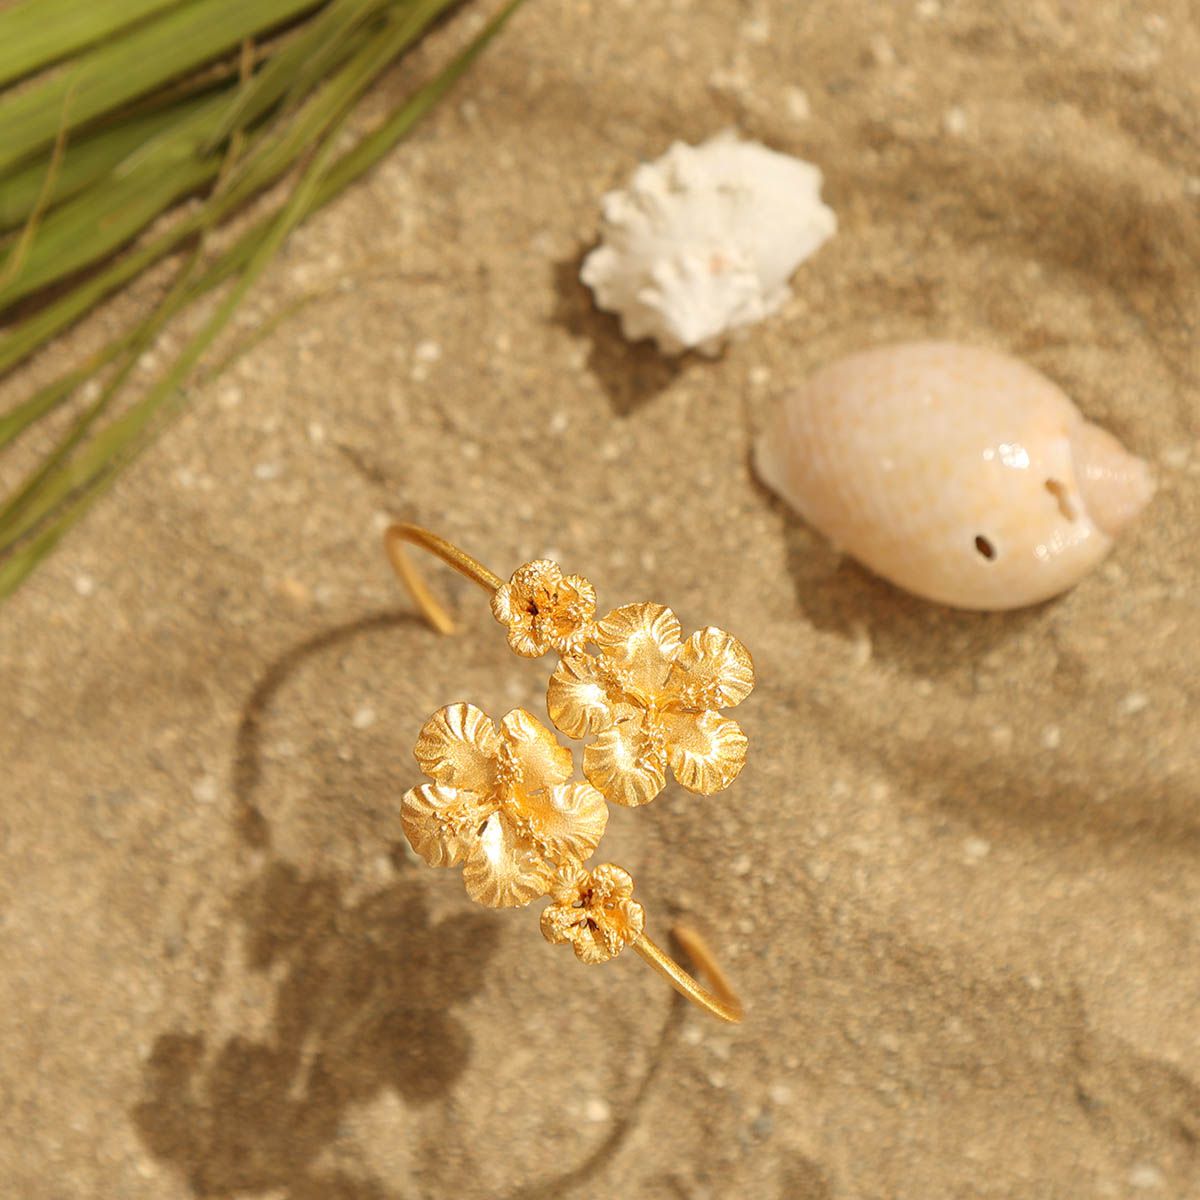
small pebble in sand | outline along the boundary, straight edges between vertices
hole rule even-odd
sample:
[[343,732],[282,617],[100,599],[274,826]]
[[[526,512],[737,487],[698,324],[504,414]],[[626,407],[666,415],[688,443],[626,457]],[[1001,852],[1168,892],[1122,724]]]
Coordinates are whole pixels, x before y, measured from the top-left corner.
[[375,724],[377,720],[377,713],[370,705],[363,705],[357,709],[352,718],[352,724],[355,729],[360,730],[364,730]]
[[429,338],[418,343],[414,351],[414,357],[416,361],[424,363],[434,363],[442,358],[442,346],[436,341]]
[[732,862],[730,869],[732,874],[739,877],[743,877],[749,874],[752,868],[752,858],[747,854],[742,854]]
[[1132,692],[1122,698],[1118,705],[1119,712],[1123,715],[1133,715],[1142,711],[1149,706],[1150,700],[1146,693]]
[[194,801],[201,804],[212,804],[218,797],[218,781],[213,775],[204,775],[194,782],[191,789],[191,794]]
[[254,477],[260,481],[267,482],[278,479],[282,473],[283,468],[281,464],[277,462],[263,462],[256,465],[254,469]]
[[566,432],[569,426],[570,420],[569,415],[564,411],[558,411],[552,415],[548,423],[548,427],[551,434],[556,436],[560,436]]
[[853,664],[857,667],[863,667],[870,663],[873,653],[873,646],[869,629],[865,623],[860,621],[855,621],[850,626],[852,652],[851,656]]
[[964,135],[968,127],[968,119],[965,110],[959,106],[953,106],[944,113],[943,120],[943,128],[947,134],[957,137]]
[[1157,1166],[1147,1163],[1141,1163],[1134,1166],[1129,1172],[1128,1179],[1130,1186],[1142,1190],[1151,1190],[1162,1189],[1166,1184],[1166,1179],[1163,1173]]
[[285,577],[276,584],[276,590],[287,600],[298,607],[305,607],[309,603],[310,597],[309,590],[303,582],[293,577]]
[[882,67],[886,67],[894,65],[897,59],[895,50],[888,38],[883,33],[874,33],[869,40],[869,49],[870,55],[875,64]]
[[1043,747],[1049,750],[1057,749],[1061,743],[1061,731],[1058,726],[1050,725],[1043,729],[1041,735],[1041,743]]
[[766,45],[770,40],[771,31],[769,19],[762,14],[742,22],[739,31],[742,38],[749,43],[756,45]]
[[601,1097],[591,1097],[584,1103],[584,1115],[586,1120],[593,1123],[605,1123],[611,1119],[611,1105]]
[[325,443],[326,437],[326,431],[324,425],[317,421],[309,421],[307,428],[307,432],[310,443],[315,446],[319,446]]
[[76,592],[82,597],[89,597],[94,593],[96,585],[94,579],[89,575],[85,573],[81,573],[75,577],[73,582]]
[[772,1084],[768,1091],[768,1097],[772,1103],[781,1106],[785,1106],[791,1103],[794,1097],[794,1094],[791,1088],[785,1084],[780,1083]]
[[991,844],[984,839],[977,837],[968,837],[963,844],[963,852],[965,860],[969,863],[976,863],[987,857],[991,849]]
[[811,115],[811,106],[808,95],[802,88],[793,85],[785,88],[783,94],[785,111],[792,120],[799,121],[807,120]]

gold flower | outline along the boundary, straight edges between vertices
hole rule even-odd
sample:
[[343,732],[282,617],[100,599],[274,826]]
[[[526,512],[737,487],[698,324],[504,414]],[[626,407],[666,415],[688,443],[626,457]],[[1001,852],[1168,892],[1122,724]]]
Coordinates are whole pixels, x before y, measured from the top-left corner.
[[682,642],[680,624],[669,608],[645,602],[616,608],[595,625],[591,638],[601,652],[597,657],[580,653],[563,658],[550,680],[547,701],[552,722],[568,737],[599,736],[584,751],[584,774],[611,802],[633,807],[649,802],[664,788],[668,764],[681,785],[692,792],[709,795],[730,785],[744,765],[747,739],[739,725],[716,710],[735,706],[753,690],[754,676],[751,655],[739,641],[716,627],[707,627]]
[[464,882],[471,899],[492,907],[523,905],[550,890],[557,869],[566,862],[585,860],[598,846],[608,821],[604,798],[587,782],[567,782],[573,773],[573,755],[532,715],[518,707],[501,720],[499,731],[485,712],[463,702],[438,710],[422,728],[414,753],[421,770],[436,782],[411,789],[402,799],[402,820],[405,834],[416,851],[432,866],[464,865]]
[[491,606],[495,619],[508,627],[508,643],[517,654],[528,657],[539,657],[551,648],[564,655],[580,650],[591,634],[595,615],[596,593],[589,581],[578,575],[564,576],[556,563],[543,559],[527,563],[514,572],[509,583],[501,585],[493,595]]
[[541,931],[551,943],[571,942],[578,958],[587,963],[596,963],[609,960],[641,936],[644,926],[644,909],[640,903],[632,899],[633,880],[625,870],[612,864],[602,864],[589,871],[573,863],[558,876],[551,893],[552,902],[541,914]]

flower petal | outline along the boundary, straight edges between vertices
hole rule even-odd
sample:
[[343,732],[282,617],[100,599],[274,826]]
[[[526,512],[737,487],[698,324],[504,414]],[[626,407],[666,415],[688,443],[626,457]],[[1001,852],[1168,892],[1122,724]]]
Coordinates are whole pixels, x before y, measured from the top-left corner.
[[717,792],[728,786],[740,772],[745,762],[748,739],[736,721],[711,711],[702,713],[679,713],[664,717],[667,743],[667,757],[676,779],[688,790],[705,795]]
[[553,903],[543,910],[540,919],[541,931],[546,940],[554,944],[561,944],[575,939],[578,935],[577,928],[587,922],[588,915],[585,909],[568,904]]
[[597,901],[606,907],[631,898],[633,894],[634,882],[631,875],[623,868],[611,863],[604,863],[595,867],[590,873],[592,891]]
[[660,692],[666,682],[672,661],[680,650],[682,632],[678,620],[669,608],[651,603],[625,605],[610,612],[597,624],[594,639],[606,655],[619,665],[627,681],[647,698],[652,698]]
[[414,850],[431,866],[453,866],[463,862],[478,839],[480,828],[491,810],[483,797],[470,792],[431,784],[424,784],[407,792],[402,799],[401,814],[403,829]]
[[583,655],[562,659],[550,679],[547,694],[547,707],[551,719],[560,731],[569,737],[581,739],[606,727],[613,722],[614,717],[605,686],[597,674],[595,658]]
[[604,935],[605,947],[608,952],[607,957],[613,957],[622,949],[638,940],[644,931],[645,913],[641,903],[631,899],[624,899],[604,910],[604,919],[600,924],[600,928]]
[[500,742],[493,721],[481,710],[471,704],[459,703],[442,708],[431,717],[422,728],[414,752],[421,770],[440,784],[488,795],[494,790],[496,760],[499,754]]
[[554,877],[554,868],[538,851],[531,838],[520,832],[502,812],[495,812],[488,818],[474,844],[469,848],[464,869],[464,882],[468,895],[477,902],[492,907],[522,906],[549,891]]
[[577,862],[569,861],[560,866],[550,893],[551,898],[555,903],[573,906],[580,900],[583,891],[590,883],[590,873]]
[[558,786],[526,799],[522,806],[523,814],[530,820],[530,833],[556,863],[583,862],[595,851],[604,833],[608,818],[608,810],[603,796],[590,784],[578,781]]
[[677,696],[685,709],[700,711],[733,707],[746,698],[752,690],[755,682],[752,658],[741,642],[721,629],[710,626],[693,634],[684,644],[673,664],[668,689]]
[[564,868],[557,877],[552,892],[553,903],[542,913],[541,924],[543,935],[551,942],[571,942],[578,958],[589,963],[607,961],[640,937],[644,928],[644,910],[638,902],[632,900],[633,880],[625,870],[612,864],[602,864],[590,872],[573,865]]
[[501,722],[500,728],[505,747],[517,769],[518,776],[514,783],[518,794],[525,795],[563,783],[574,774],[574,762],[571,750],[559,744],[554,734],[525,709],[517,708],[508,713]]
[[583,770],[588,779],[610,802],[630,807],[642,805],[655,798],[665,785],[666,758],[661,744],[646,732],[644,718],[638,716],[621,721],[601,733],[595,741],[585,748]]
[[577,652],[593,634],[596,605],[596,592],[589,580],[579,575],[570,575],[563,578],[557,588],[553,605],[540,624],[549,641],[561,653]]
[[539,618],[540,614],[551,606],[557,589],[562,580],[561,568],[551,560],[534,560],[517,568],[507,584],[502,584],[492,596],[491,608],[496,620],[508,627],[508,643],[517,654],[527,657],[539,657],[551,647]]
[[572,941],[575,954],[584,963],[593,964],[608,961],[618,953],[622,946],[609,929],[593,922],[576,927]]

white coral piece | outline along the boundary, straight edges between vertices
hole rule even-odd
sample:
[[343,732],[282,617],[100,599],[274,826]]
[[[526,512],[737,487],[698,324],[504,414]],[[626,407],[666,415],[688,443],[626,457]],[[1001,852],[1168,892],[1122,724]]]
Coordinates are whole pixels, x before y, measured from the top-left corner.
[[820,201],[821,171],[811,164],[725,132],[696,147],[676,142],[659,160],[637,167],[628,189],[604,195],[602,242],[584,261],[580,278],[592,289],[598,307],[619,314],[624,335],[631,340],[653,337],[662,353],[675,354],[691,349],[716,354],[731,331],[756,323],[779,309],[791,295],[787,283],[797,266],[816,251],[836,230],[836,214]]

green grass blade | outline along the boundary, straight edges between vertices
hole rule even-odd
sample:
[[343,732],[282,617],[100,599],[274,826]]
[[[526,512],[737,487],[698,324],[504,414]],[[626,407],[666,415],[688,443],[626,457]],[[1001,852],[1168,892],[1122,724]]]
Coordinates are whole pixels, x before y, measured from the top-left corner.
[[[282,212],[251,230],[192,286],[196,294],[208,288],[216,277],[227,274],[231,259],[245,264],[237,283],[179,357],[170,371],[139,403],[112,423],[54,478],[52,489],[38,506],[38,521],[22,520],[17,528],[6,531],[0,564],[0,599],[19,586],[112,482],[118,472],[149,444],[153,423],[172,400],[181,403],[177,393],[293,229],[304,217],[366,170],[418,121],[472,62],[522,2],[512,0],[455,61],[413,95],[381,128],[335,162],[331,159],[339,133],[350,111],[345,109],[330,126],[321,147]],[[426,5],[421,18],[434,19],[438,4]],[[37,522],[48,515],[54,519],[40,528]]]
[[265,111],[286,95],[304,92],[315,86],[339,64],[353,38],[369,21],[395,5],[396,0],[333,0],[325,10],[313,17],[303,32],[280,49],[241,92],[237,103],[231,106],[210,135],[209,149],[223,141],[236,126],[251,124],[256,115]]
[[434,79],[424,86],[376,130],[364,138],[335,164],[323,180],[316,199],[317,206],[324,205],[380,161],[445,94],[500,32],[525,0],[509,0],[467,47]]
[[0,11],[0,86],[63,59],[94,43],[101,41],[137,22],[180,3],[180,0],[18,0],[17,4]]
[[[237,177],[223,196],[209,201],[218,205],[216,220],[220,220],[285,173],[339,115],[360,96],[383,69],[417,39],[432,22],[458,0],[425,0],[414,4],[383,33],[372,39],[316,94],[282,132],[268,131],[256,146],[246,152]],[[206,211],[182,220],[153,241],[130,252],[0,336],[0,375],[7,371],[113,291],[192,236],[202,223],[214,218]],[[28,263],[21,276],[0,292],[0,310],[29,292],[29,273],[40,263],[70,262],[81,266],[89,236],[95,241],[120,228],[126,238],[135,223],[120,209],[110,210],[101,229],[89,233],[88,226],[98,219],[87,194],[67,216],[65,208],[48,219],[35,250],[41,257]],[[134,205],[153,206],[133,188]],[[190,176],[194,184],[203,181],[203,171],[198,166]],[[39,274],[40,283],[49,282],[51,277]],[[107,238],[109,249],[120,242]],[[216,172],[213,164],[208,164],[209,176]]]
[[[184,103],[126,121],[69,144],[49,201],[52,208],[102,178],[133,153],[188,116],[201,101],[190,99]],[[46,174],[46,160],[42,158],[34,160],[0,179],[0,231],[12,229],[24,223],[36,205]]]
[[197,149],[229,100],[224,95],[204,103],[172,129],[139,150],[106,179],[61,206],[44,220],[40,231],[19,272],[7,281],[0,275],[0,312],[47,284],[68,277],[81,268],[123,246],[174,202],[215,178],[221,163],[220,155],[198,156]]
[[102,44],[54,74],[0,100],[0,173],[53,142],[65,111],[69,110],[69,125],[72,129],[212,60],[248,38],[263,34],[318,6],[318,0],[197,0],[170,10],[121,37]]

